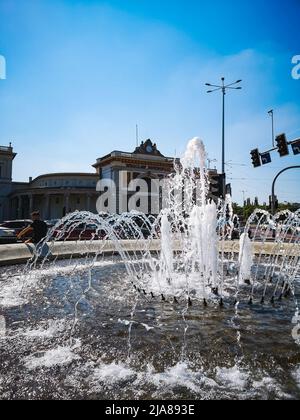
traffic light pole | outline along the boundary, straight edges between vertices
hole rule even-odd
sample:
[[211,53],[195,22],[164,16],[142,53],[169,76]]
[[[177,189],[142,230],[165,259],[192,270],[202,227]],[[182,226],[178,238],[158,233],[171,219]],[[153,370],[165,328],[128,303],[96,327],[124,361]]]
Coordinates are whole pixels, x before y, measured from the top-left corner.
[[275,186],[278,179],[282,174],[289,170],[296,169],[300,169],[300,168],[299,164],[298,166],[293,166],[286,168],[278,173],[273,182],[272,187],[272,204],[271,202],[272,209],[271,209],[273,216],[275,213]]
[[[225,174],[225,98],[226,92],[225,85],[222,90],[223,97],[222,108],[222,174]],[[224,85],[224,80],[223,83]]]
[[[280,153],[280,145],[277,146],[264,152],[263,153],[258,150],[260,149],[255,149],[251,151],[252,161],[253,161],[253,165],[255,168],[258,167],[262,166],[261,157],[272,152],[277,151]],[[300,151],[300,138],[296,139],[291,141],[286,140],[284,145],[287,149],[289,145],[296,149],[296,147],[298,147]],[[288,150],[287,153],[282,154],[281,157],[287,156],[290,152]],[[286,135],[276,136],[276,142],[279,137],[282,137]],[[300,154],[297,150],[297,154],[294,150],[294,154],[296,155]],[[272,161],[268,162],[269,163]]]

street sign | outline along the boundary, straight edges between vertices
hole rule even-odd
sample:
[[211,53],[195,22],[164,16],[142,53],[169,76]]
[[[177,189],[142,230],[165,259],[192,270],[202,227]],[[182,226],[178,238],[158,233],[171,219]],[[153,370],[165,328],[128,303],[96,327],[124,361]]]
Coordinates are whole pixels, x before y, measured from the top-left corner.
[[267,153],[262,153],[261,156],[261,160],[263,165],[264,165],[268,164],[272,162],[271,155],[268,151]]
[[297,141],[292,143],[292,147],[294,155],[296,155],[300,154],[300,139]]

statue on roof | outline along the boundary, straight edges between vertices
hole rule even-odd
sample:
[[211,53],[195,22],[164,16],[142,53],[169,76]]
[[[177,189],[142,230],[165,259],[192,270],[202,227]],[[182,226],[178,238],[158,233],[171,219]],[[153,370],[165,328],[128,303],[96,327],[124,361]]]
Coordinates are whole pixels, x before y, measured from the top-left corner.
[[134,154],[143,154],[157,156],[164,157],[157,148],[157,144],[152,142],[149,138],[146,142],[141,142],[140,146],[135,149]]

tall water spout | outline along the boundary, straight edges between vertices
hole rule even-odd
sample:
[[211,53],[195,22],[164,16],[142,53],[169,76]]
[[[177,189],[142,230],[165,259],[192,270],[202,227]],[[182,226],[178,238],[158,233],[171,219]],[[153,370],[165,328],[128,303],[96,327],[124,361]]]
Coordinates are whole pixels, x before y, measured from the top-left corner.
[[251,240],[247,232],[246,232],[241,235],[240,242],[239,262],[240,266],[240,280],[245,281],[250,281],[251,275],[251,271],[253,264],[254,255],[253,254],[253,245]]
[[173,242],[170,222],[169,222],[167,214],[163,214],[161,221],[161,251],[160,268],[161,276],[165,279],[168,284],[170,284],[172,280],[173,270]]

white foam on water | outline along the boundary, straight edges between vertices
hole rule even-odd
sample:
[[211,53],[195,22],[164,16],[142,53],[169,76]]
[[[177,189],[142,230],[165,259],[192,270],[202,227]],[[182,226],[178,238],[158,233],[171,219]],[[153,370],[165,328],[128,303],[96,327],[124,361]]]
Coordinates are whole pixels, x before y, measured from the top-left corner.
[[81,358],[73,352],[78,346],[69,347],[58,346],[57,348],[46,351],[42,356],[34,356],[36,355],[29,356],[24,359],[25,367],[29,370],[34,370],[40,368],[50,368],[56,366],[61,366],[69,364]]
[[110,364],[102,364],[95,368],[93,373],[90,378],[91,381],[94,385],[100,382],[111,385],[119,382],[126,381],[132,379],[136,376],[136,372],[132,369],[128,367],[124,364],[119,362],[119,363],[114,362]]
[[158,388],[165,388],[166,386],[172,389],[173,388],[180,386],[188,389],[195,393],[199,392],[201,383],[203,382],[203,375],[200,371],[199,373],[191,371],[186,363],[182,362],[178,362],[175,366],[168,368],[165,372],[159,373],[155,373],[149,369],[148,379]]
[[140,325],[143,326],[146,330],[148,332],[155,329],[155,328],[143,323]]
[[5,338],[6,334],[6,318],[2,315],[0,315],[0,339],[3,338]]
[[28,329],[24,331],[21,331],[20,334],[21,335],[29,339],[41,339],[52,338],[62,332],[66,330],[66,324],[65,320],[50,320],[46,323],[42,323],[37,327],[39,328],[32,329]]
[[295,380],[296,383],[299,389],[300,389],[300,365],[293,373],[292,375]]
[[[3,283],[0,283],[0,307],[7,308],[12,307],[16,307],[21,306],[27,303],[28,301],[22,294],[22,290],[24,285],[25,279],[21,276],[12,277]],[[27,285],[31,290],[35,286],[37,282],[33,276],[27,281]]]
[[275,383],[276,383],[274,379],[270,377],[264,377],[264,378],[258,381],[254,381],[253,383],[253,387],[256,389],[266,388],[271,389],[269,388],[274,388]]
[[[136,398],[142,398],[148,395],[149,389],[153,389],[153,398],[167,398],[178,395],[180,387],[200,399],[209,399],[230,398],[247,399],[257,398],[268,399],[271,395],[279,399],[288,399],[292,397],[285,393],[275,379],[262,372],[261,379],[255,381],[251,376],[251,370],[241,370],[237,365],[230,368],[218,368],[215,372],[216,378],[212,379],[215,375],[204,371],[202,368],[194,369],[185,362],[180,362],[171,367],[166,367],[164,371],[159,372],[150,364],[145,365],[142,369],[137,369],[127,364],[118,361],[110,363],[100,363],[88,362],[72,372],[66,379],[65,383],[69,386],[79,389],[83,386],[88,389],[89,394],[98,394],[118,398],[128,392]],[[295,376],[300,380],[299,374],[300,367]]]
[[[42,280],[46,277],[54,277],[60,274],[64,275],[81,272],[90,268],[92,264],[74,264],[76,263],[65,266],[59,265],[41,269],[33,269],[30,273],[13,275],[2,275],[0,285],[0,307],[5,308],[11,308],[26,305],[29,301],[28,297],[40,284],[40,280]],[[92,267],[104,267],[114,265],[116,262],[110,261],[95,262]]]
[[[94,365],[86,364],[84,368],[77,373],[70,375],[66,380],[66,384],[77,388],[82,385],[82,381],[89,386],[89,393],[103,392],[105,389],[110,392],[115,390],[118,394],[122,388],[133,391],[135,396],[143,395],[143,392],[154,385],[156,388],[155,394],[158,398],[165,392],[174,392],[175,388],[182,387],[196,394],[200,393],[202,386],[214,387],[218,385],[212,380],[206,377],[200,372],[194,372],[188,368],[187,363],[179,363],[172,367],[167,368],[164,372],[157,372],[152,365],[148,365],[142,370],[137,370],[121,362],[115,362],[108,364],[102,363],[99,365]],[[92,373],[86,376],[86,371],[92,369]]]
[[216,373],[216,377],[217,381],[221,383],[223,385],[228,386],[232,388],[243,390],[245,389],[249,381],[249,374],[240,370],[236,365],[230,368],[219,368],[218,366]]
[[52,265],[48,267],[41,269],[34,269],[31,273],[38,278],[41,279],[46,276],[54,276],[60,274],[69,274],[73,272],[77,274],[90,268],[98,268],[110,266],[116,263],[113,261],[103,261],[99,262],[93,262],[91,265],[91,262],[83,263],[82,262],[78,263],[75,262],[71,264],[67,265]]
[[148,332],[155,329],[155,327],[150,326],[147,324],[143,323],[139,323],[135,321],[131,321],[118,319],[118,323],[123,325],[126,326],[135,325],[139,325],[143,327]]
[[118,323],[123,325],[128,326],[134,323],[136,323],[135,321],[131,321],[118,319]]
[[277,398],[283,400],[287,400],[291,398],[291,396],[283,391],[281,387],[274,378],[271,377],[266,374],[265,375],[261,380],[257,381],[253,381],[252,386],[253,390],[259,394],[262,399],[263,397],[268,400],[270,393],[274,394]]

